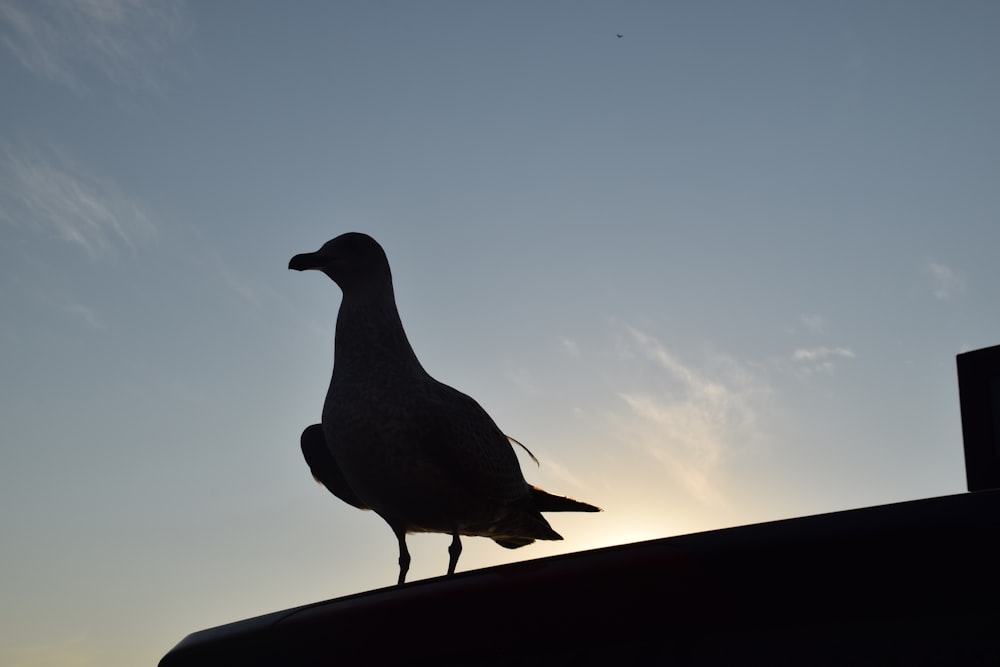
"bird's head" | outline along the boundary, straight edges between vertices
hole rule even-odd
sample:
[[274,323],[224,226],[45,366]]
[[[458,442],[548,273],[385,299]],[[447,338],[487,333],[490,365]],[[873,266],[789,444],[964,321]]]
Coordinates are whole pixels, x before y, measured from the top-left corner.
[[296,255],[289,261],[289,269],[301,271],[308,270],[317,270],[323,272],[344,290],[365,285],[382,284],[391,280],[387,257],[381,246],[371,237],[363,233],[352,232],[341,235],[327,242],[316,252]]

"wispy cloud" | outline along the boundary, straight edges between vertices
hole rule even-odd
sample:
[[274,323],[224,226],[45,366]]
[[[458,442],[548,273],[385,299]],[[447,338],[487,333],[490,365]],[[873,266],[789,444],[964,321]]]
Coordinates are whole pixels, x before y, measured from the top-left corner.
[[572,474],[569,469],[557,462],[547,458],[545,461],[540,463],[539,467],[544,466],[546,471],[550,473],[556,478],[570,485],[579,489],[584,489],[589,487],[578,477]]
[[171,46],[185,37],[191,28],[182,4],[179,0],[6,0],[0,3],[0,42],[26,70],[80,92],[88,90],[84,77],[95,71],[114,84],[134,89],[159,90],[164,56]]
[[800,316],[797,323],[785,326],[784,329],[788,334],[795,335],[800,333],[817,334],[821,334],[825,333],[828,327],[827,318],[821,314],[815,313],[808,313]]
[[831,357],[835,357],[852,358],[856,356],[854,352],[848,348],[838,347],[834,348],[824,347],[818,347],[814,348],[806,348],[794,350],[793,359],[797,361],[811,361],[822,360]]
[[114,255],[119,247],[135,248],[156,238],[156,228],[141,206],[125,195],[113,181],[86,168],[65,152],[54,148],[17,150],[0,143],[0,220],[16,228],[79,246],[93,259]]
[[90,328],[96,331],[107,331],[108,327],[95,309],[85,304],[74,296],[66,292],[47,289],[41,286],[34,286],[29,288],[27,292],[33,302],[42,305],[51,311],[63,315],[67,315]]
[[532,373],[527,368],[509,368],[504,371],[504,376],[522,392],[526,394],[533,395],[539,393],[539,389]]
[[567,336],[563,336],[559,338],[559,344],[565,353],[572,357],[579,357],[581,352],[579,344],[573,339]]
[[798,369],[807,373],[820,372],[831,374],[835,371],[835,359],[851,359],[856,356],[853,350],[843,347],[829,347],[802,348],[794,350],[791,357]]
[[201,247],[207,258],[206,263],[222,280],[226,285],[244,301],[253,307],[259,307],[261,303],[260,298],[255,290],[249,285],[245,279],[235,273],[219,252],[205,244]]
[[722,355],[712,355],[698,368],[683,362],[652,336],[626,325],[627,337],[618,343],[624,359],[641,359],[652,363],[654,387],[618,392],[628,411],[615,417],[622,437],[643,448],[695,497],[709,504],[725,504],[725,498],[717,479],[720,467],[737,449],[760,438],[759,413],[771,392],[770,388],[746,366]]
[[799,318],[808,331],[815,333],[822,333],[826,327],[826,320],[822,315],[816,314],[807,314]]
[[965,291],[965,277],[947,265],[932,259],[927,259],[925,263],[925,271],[932,279],[932,293],[937,299],[946,300]]
[[103,331],[107,328],[103,322],[92,308],[78,302],[69,302],[59,306],[59,309],[65,312],[81,319],[90,327],[96,330]]

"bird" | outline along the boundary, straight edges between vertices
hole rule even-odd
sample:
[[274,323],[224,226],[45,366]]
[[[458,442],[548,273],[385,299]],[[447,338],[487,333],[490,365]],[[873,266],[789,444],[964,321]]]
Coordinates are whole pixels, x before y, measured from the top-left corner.
[[619,33],[616,33],[616,37],[620,39],[623,38],[624,35]]
[[563,540],[540,513],[564,511],[600,512],[597,506],[547,492],[526,482],[512,446],[518,442],[506,436],[475,399],[433,378],[421,365],[406,336],[396,304],[388,259],[382,246],[366,233],[348,232],[328,241],[316,252],[294,255],[288,269],[321,271],[341,288],[342,296],[335,328],[334,365],[320,423],[307,426],[300,438],[302,453],[314,478],[339,499],[359,509],[371,510],[386,522],[397,539],[399,553],[397,585],[403,585],[411,561],[406,542],[407,533],[426,532],[451,534],[447,575],[453,575],[462,549],[461,536],[483,536],[508,549],[520,548],[537,540]]

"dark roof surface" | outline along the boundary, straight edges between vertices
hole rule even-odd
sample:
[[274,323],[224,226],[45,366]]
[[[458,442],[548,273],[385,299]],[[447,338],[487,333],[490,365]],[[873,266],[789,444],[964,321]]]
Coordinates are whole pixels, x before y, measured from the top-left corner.
[[705,532],[522,562],[386,588],[278,612],[191,634],[162,659],[160,667],[190,667],[206,665],[341,665],[431,664],[436,665],[739,664],[981,664],[1000,655],[1000,491],[994,490],[929,499]]

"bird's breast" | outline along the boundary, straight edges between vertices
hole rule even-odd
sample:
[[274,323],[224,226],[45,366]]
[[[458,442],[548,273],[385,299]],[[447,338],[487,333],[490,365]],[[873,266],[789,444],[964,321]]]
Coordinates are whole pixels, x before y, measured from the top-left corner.
[[411,394],[374,387],[370,384],[360,386],[332,383],[323,414],[323,430],[330,450],[348,483],[360,498],[381,514],[399,514],[404,511],[411,512],[449,486],[448,462],[439,460],[432,447],[428,448],[428,434],[434,430],[418,400]]

